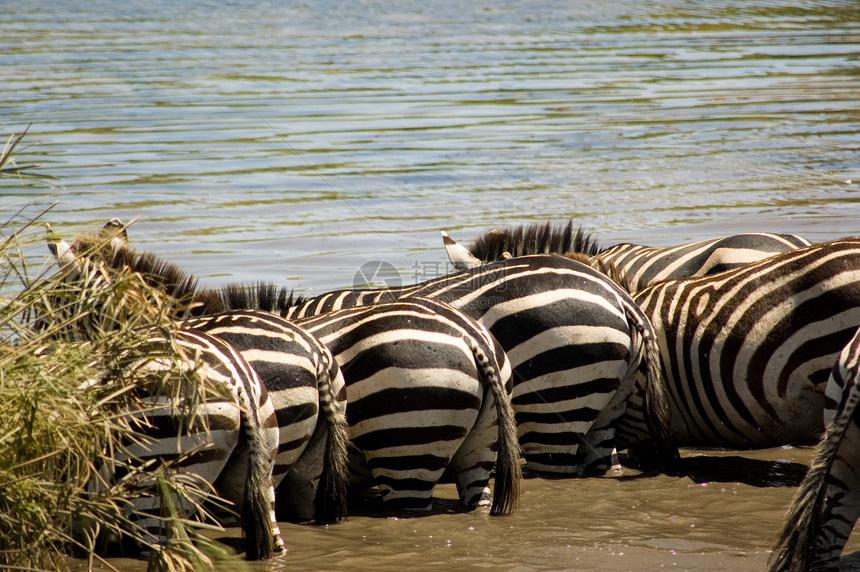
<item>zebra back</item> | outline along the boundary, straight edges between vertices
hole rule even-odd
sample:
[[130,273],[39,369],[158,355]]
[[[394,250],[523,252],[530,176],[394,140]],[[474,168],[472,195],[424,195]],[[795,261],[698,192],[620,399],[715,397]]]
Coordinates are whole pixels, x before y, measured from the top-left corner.
[[634,292],[659,281],[692,276],[704,276],[724,271],[780,253],[809,246],[809,241],[796,235],[764,233],[746,233],[667,247],[650,247],[627,243],[604,247],[599,246],[594,236],[584,231],[582,226],[575,229],[572,219],[563,225],[546,222],[490,230],[478,236],[472,246],[467,249],[460,247],[448,236],[444,235],[446,249],[455,268],[460,269],[502,259],[506,256],[516,257],[532,254],[586,255],[594,266],[603,272],[607,266],[613,269]]
[[831,567],[835,565],[858,517],[857,501],[860,496],[860,480],[857,475],[860,456],[860,420],[857,409],[860,398],[860,328],[841,353],[828,382],[828,394],[841,394],[835,414],[818,446],[809,471],[799,488],[785,517],[783,526],[768,566],[771,572],[796,572]]
[[745,233],[725,237],[705,240],[668,247],[649,247],[625,243],[603,249],[592,258],[597,261],[611,264],[625,279],[634,292],[661,281],[686,277],[705,276],[725,271],[781,253],[810,246],[810,242],[796,235],[762,233]]

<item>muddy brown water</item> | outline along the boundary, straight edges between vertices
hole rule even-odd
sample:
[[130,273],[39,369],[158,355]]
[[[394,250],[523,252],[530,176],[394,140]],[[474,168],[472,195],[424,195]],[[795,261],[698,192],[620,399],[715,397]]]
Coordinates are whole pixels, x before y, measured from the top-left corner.
[[[284,523],[280,527],[288,546],[288,553],[272,562],[251,564],[252,570],[290,571],[301,570],[358,570],[399,571],[408,569],[445,572],[455,570],[551,571],[556,570],[630,571],[653,570],[730,571],[764,571],[775,536],[812,454],[809,448],[789,447],[756,451],[682,450],[684,477],[645,474],[627,465],[600,478],[578,479],[525,479],[520,507],[513,515],[492,517],[485,510],[459,511],[453,484],[441,484],[435,492],[435,508],[430,514],[412,517],[383,515],[361,497],[350,502],[351,515],[346,522],[322,527]],[[860,538],[851,538],[841,564],[841,570],[860,570]],[[143,564],[132,560],[115,559],[111,562],[124,570],[140,570]],[[232,529],[215,537],[235,543],[240,531]]]
[[[178,263],[209,285],[266,279],[309,294],[350,285],[412,283],[448,270],[438,231],[444,229],[464,243],[491,226],[574,217],[607,244],[624,240],[659,246],[744,231],[789,231],[817,241],[860,233],[860,10],[857,0],[490,1],[272,1],[119,3],[102,0],[51,2],[4,3],[0,15],[0,126],[3,136],[31,125],[18,161],[36,163],[54,179],[0,178],[0,214],[6,219],[27,203],[35,209],[60,201],[44,218],[66,237],[115,217],[138,220],[129,233],[136,245]],[[790,448],[741,453],[685,451],[696,477],[639,476],[631,469],[601,479],[527,481],[519,511],[508,518],[451,511],[452,486],[440,486],[439,513],[417,518],[391,518],[354,513],[347,522],[323,528],[284,524],[289,554],[259,570],[459,570],[762,570],[809,449]],[[366,272],[379,259],[394,269],[386,276]],[[140,563],[119,560],[121,568],[137,569]],[[852,539],[847,554],[860,548]]]

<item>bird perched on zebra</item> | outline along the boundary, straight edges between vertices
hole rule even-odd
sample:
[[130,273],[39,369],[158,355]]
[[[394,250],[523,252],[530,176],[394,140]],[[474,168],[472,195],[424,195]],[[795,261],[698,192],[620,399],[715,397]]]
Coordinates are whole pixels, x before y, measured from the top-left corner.
[[479,266],[487,262],[531,254],[585,255],[592,264],[599,268],[609,266],[631,291],[637,291],[653,283],[669,279],[708,275],[727,270],[774,255],[810,245],[809,241],[797,235],[764,233],[745,233],[673,246],[653,247],[624,243],[601,248],[594,235],[585,231],[582,226],[575,227],[571,218],[566,224],[537,223],[490,230],[478,236],[470,247],[463,247],[443,231],[443,242],[452,265],[459,270]]
[[[330,351],[314,337],[299,327],[275,315],[233,311],[183,323],[181,327],[207,332],[226,342],[246,359],[260,376],[275,410],[279,429],[279,445],[273,477],[276,487],[299,459],[306,468],[302,473],[308,480],[291,479],[296,517],[302,520],[313,519],[320,523],[336,522],[345,516],[347,479],[346,466],[347,429],[343,378]],[[175,266],[150,253],[138,253],[116,236],[120,227],[114,219],[103,230],[100,237],[83,236],[70,245],[54,236],[50,246],[61,268],[76,275],[85,267],[96,267],[102,280],[107,280],[114,272],[125,271],[136,273],[150,286],[166,293],[172,301],[164,311],[178,319],[193,310],[192,299],[197,292],[196,280]]]
[[860,399],[860,329],[841,353],[828,381],[825,393],[828,399],[827,430],[818,446],[810,469],[799,489],[787,514],[769,565],[770,572],[802,572],[808,570],[835,569],[842,551],[860,514],[860,411],[856,408]]

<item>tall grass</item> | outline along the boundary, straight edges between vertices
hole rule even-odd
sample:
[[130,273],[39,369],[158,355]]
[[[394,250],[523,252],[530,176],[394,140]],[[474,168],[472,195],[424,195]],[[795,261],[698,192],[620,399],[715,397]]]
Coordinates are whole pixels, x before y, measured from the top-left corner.
[[[108,279],[96,265],[62,273],[34,262],[37,252],[48,253],[41,212],[30,216],[25,209],[0,222],[0,408],[0,569],[63,569],[71,552],[110,566],[98,553],[100,539],[121,538],[133,541],[149,552],[151,570],[210,570],[218,559],[235,558],[224,547],[208,539],[204,532],[219,527],[206,507],[218,502],[210,486],[176,470],[182,459],[143,467],[128,458],[128,445],[147,442],[146,426],[139,421],[148,406],[138,397],[137,386],[170,397],[186,427],[207,421],[191,417],[196,405],[211,396],[213,389],[202,383],[196,371],[177,365],[190,359],[172,339],[177,325],[168,318],[173,300],[147,286],[140,276],[122,270]],[[133,498],[150,493],[161,498],[161,526],[168,540],[158,544],[137,526]],[[131,365],[156,357],[172,365],[156,375],[142,373]]]
[[29,129],[29,125],[23,132],[11,134],[4,146],[0,152],[0,177],[6,177],[13,176],[19,179],[55,179],[52,175],[37,171],[41,165],[29,163],[20,163],[16,161],[15,152]]

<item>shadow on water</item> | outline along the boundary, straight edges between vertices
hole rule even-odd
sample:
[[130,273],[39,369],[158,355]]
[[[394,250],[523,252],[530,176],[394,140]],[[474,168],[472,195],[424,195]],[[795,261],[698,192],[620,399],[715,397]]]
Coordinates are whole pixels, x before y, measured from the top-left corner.
[[[798,487],[808,471],[808,465],[783,459],[759,459],[736,455],[711,455],[698,451],[692,454],[688,451],[679,461],[677,476],[687,478],[697,483],[740,483],[754,487]],[[637,470],[639,474],[617,477],[623,481],[635,480],[657,476],[660,472],[652,466],[631,455],[620,455],[621,464],[626,468]]]

